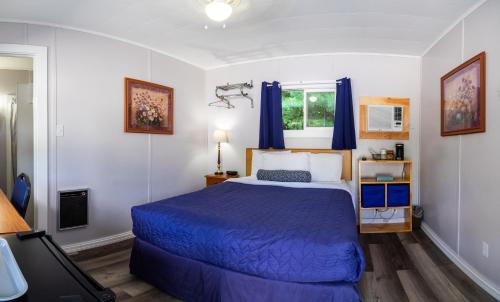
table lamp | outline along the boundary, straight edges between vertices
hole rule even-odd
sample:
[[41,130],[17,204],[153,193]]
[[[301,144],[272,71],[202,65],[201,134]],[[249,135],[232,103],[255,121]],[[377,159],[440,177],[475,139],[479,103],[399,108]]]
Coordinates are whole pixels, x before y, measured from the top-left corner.
[[221,147],[221,143],[226,142],[228,142],[228,139],[227,132],[219,129],[214,131],[213,135],[213,139],[217,144],[218,152],[217,167],[217,171],[213,174],[218,175],[222,175],[223,173],[221,170],[221,157],[220,153]]

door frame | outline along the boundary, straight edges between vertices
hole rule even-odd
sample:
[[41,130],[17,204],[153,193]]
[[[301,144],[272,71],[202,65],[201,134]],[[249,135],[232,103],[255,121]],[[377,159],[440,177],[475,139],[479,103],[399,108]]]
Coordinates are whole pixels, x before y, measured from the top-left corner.
[[33,61],[33,128],[34,142],[33,146],[34,150],[34,194],[33,198],[34,204],[34,229],[44,230],[48,230],[48,210],[49,206],[48,199],[49,194],[48,173],[48,159],[49,155],[48,146],[48,99],[47,95],[48,87],[48,76],[47,47],[16,44],[0,44],[0,55],[5,56],[14,56],[31,57]]

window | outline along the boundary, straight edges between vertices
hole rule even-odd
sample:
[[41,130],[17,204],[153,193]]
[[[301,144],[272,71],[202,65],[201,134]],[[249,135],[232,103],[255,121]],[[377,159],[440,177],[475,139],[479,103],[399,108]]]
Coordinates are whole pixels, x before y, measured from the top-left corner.
[[335,108],[335,89],[332,83],[327,85],[284,86],[282,89],[282,103],[283,125],[286,137],[327,137],[332,135],[332,128],[334,124]]

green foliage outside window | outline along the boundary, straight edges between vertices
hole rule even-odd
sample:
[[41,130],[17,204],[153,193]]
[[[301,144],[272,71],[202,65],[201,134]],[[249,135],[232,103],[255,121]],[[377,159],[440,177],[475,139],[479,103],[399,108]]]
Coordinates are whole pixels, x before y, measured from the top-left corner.
[[303,106],[304,90],[282,90],[282,106],[283,126],[284,130],[304,130],[304,113]]
[[333,127],[334,121],[334,108],[335,92],[308,92],[306,96],[307,100],[307,127]]
[[[335,92],[330,91],[318,92],[311,92],[306,92],[307,118],[307,127],[333,127],[334,122],[335,100]],[[304,130],[304,90],[296,89],[290,90],[282,90],[282,106],[283,124],[284,130]]]

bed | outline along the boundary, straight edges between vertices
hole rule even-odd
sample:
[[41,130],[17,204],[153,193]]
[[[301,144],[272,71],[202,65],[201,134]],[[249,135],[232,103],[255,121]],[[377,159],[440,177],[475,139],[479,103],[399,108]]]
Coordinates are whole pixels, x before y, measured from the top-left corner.
[[[357,284],[364,269],[364,259],[357,238],[357,231],[352,197],[348,185],[344,182],[285,183],[257,180],[254,175],[232,180],[191,193],[132,208],[133,230],[135,236],[130,265],[131,273],[167,292],[186,301],[361,301]],[[343,179],[349,179],[350,171],[342,171]],[[322,152],[336,152],[331,149]],[[252,175],[248,167],[247,174]]]

